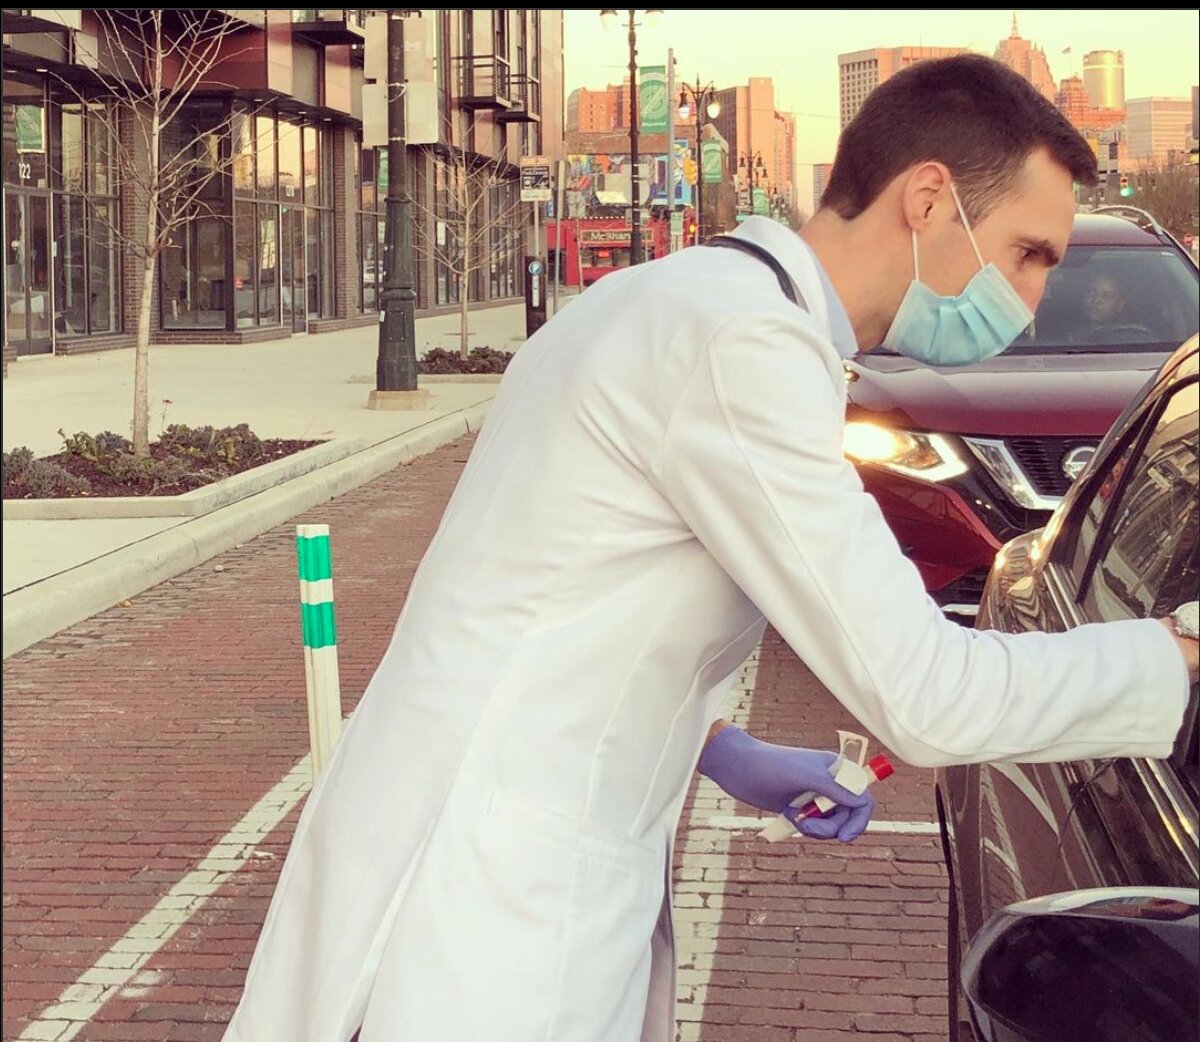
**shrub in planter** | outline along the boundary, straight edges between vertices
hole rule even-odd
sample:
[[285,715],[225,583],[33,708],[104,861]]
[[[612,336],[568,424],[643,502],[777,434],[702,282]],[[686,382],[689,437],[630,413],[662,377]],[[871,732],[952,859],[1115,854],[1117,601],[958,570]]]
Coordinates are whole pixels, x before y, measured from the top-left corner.
[[39,461],[27,447],[3,455],[3,495],[8,498],[50,498],[75,495],[113,496],[172,495],[187,492],[319,443],[296,439],[260,439],[245,423],[227,427],[172,425],[150,447],[150,457],[135,456],[130,440],[108,430],[95,435],[82,431],[69,436],[61,430],[63,452]]
[[418,372],[428,374],[499,374],[504,372],[513,356],[511,352],[499,351],[483,345],[472,350],[466,360],[456,351],[449,351],[443,348],[434,348],[427,351],[418,364]]
[[52,462],[35,459],[31,450],[26,447],[19,447],[8,453],[4,453],[0,462],[0,482],[4,495],[18,497],[30,493],[37,498],[49,498],[67,495],[80,495],[90,491],[92,485],[86,478],[73,475],[61,466]]

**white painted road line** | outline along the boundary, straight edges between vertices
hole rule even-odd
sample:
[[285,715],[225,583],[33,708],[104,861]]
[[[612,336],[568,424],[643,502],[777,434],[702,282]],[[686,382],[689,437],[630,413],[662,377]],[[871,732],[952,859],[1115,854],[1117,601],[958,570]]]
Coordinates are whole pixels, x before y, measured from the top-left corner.
[[310,756],[306,756],[250,810],[164,898],[134,926],[24,1029],[16,1042],[71,1042],[107,1002],[121,994],[135,998],[139,990],[158,982],[154,974],[142,971],[144,966],[237,870],[258,854],[257,847],[293,809],[311,788]]
[[[688,821],[683,854],[679,869],[681,882],[676,888],[673,913],[678,977],[676,1016],[679,1042],[697,1042],[704,1016],[707,987],[716,958],[722,894],[728,873],[728,860],[731,837],[730,831],[712,827],[715,821],[729,817],[736,808],[736,802],[707,778],[700,777]],[[748,725],[752,698],[756,681],[761,644],[743,664],[724,719],[744,728]],[[713,894],[704,897],[694,892],[685,892],[687,885],[703,880],[706,890],[710,880]]]
[[[940,833],[939,825],[935,822],[871,820],[867,828],[867,833],[880,833],[926,835],[936,835]],[[775,819],[768,817],[745,816],[713,816],[704,823],[707,828],[734,830],[762,830]]]

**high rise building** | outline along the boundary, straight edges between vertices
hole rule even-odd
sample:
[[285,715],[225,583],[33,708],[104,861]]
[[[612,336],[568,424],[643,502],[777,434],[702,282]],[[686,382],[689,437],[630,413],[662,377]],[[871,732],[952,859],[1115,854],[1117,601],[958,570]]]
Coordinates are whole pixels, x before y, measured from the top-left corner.
[[[722,108],[714,123],[717,130],[728,144],[730,161],[740,183],[746,187],[757,178],[758,185],[769,189],[772,194],[783,195],[792,209],[796,207],[795,154],[795,134],[794,117],[776,110],[773,80],[768,77],[752,77],[747,84],[718,91],[716,97]],[[766,172],[755,175],[752,168],[758,168]]]
[[1123,51],[1096,50],[1086,53],[1083,60],[1083,84],[1093,107],[1100,109],[1125,109],[1124,64]]
[[877,48],[839,55],[840,115],[842,129],[853,119],[870,92],[897,72],[921,60],[946,57],[967,53],[967,48],[925,47],[900,47],[896,48]]
[[1121,123],[1126,119],[1125,109],[1099,108],[1094,105],[1085,87],[1084,80],[1077,76],[1072,76],[1062,81],[1056,94],[1055,102],[1060,111],[1064,114],[1074,127],[1082,132],[1103,130]]
[[813,212],[815,213],[820,207],[822,199],[832,169],[833,163],[818,163],[813,165]]
[[1127,104],[1127,120],[1130,157],[1135,160],[1166,162],[1170,160],[1173,153],[1181,155],[1187,151],[1192,119],[1192,106],[1188,98],[1147,97],[1129,100]]
[[1014,14],[1010,36],[997,45],[994,56],[998,60],[1021,75],[1052,103],[1055,99],[1056,88],[1044,50],[1020,36],[1016,15]]
[[775,194],[781,196],[787,201],[789,208],[797,205],[796,140],[796,129],[795,116],[790,113],[774,112],[775,137],[773,165],[771,172]]
[[[604,133],[612,131],[619,125],[617,117],[617,105],[621,89],[610,86],[601,91],[579,88],[570,93],[567,103],[567,132],[594,133]],[[623,123],[628,122],[627,116]]]

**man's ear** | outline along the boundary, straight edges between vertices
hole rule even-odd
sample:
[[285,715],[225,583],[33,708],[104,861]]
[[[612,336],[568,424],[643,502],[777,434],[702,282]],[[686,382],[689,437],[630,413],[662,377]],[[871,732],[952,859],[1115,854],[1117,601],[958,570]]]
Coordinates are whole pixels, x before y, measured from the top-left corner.
[[945,196],[950,182],[950,172],[944,164],[934,161],[927,161],[917,165],[901,176],[901,199],[903,216],[908,228],[919,233],[932,223],[936,202]]

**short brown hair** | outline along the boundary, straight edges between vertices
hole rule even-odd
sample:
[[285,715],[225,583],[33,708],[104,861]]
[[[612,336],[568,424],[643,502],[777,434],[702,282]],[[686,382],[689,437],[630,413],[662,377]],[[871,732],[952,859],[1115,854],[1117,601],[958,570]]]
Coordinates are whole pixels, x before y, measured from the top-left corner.
[[876,87],[840,137],[837,153],[821,205],[850,220],[868,208],[894,178],[919,162],[939,161],[950,169],[969,220],[978,221],[1017,187],[1017,180],[1030,153],[1042,147],[1083,186],[1098,182],[1097,161],[1089,145],[1063,114],[1020,75],[994,59],[972,54],[917,62]]

